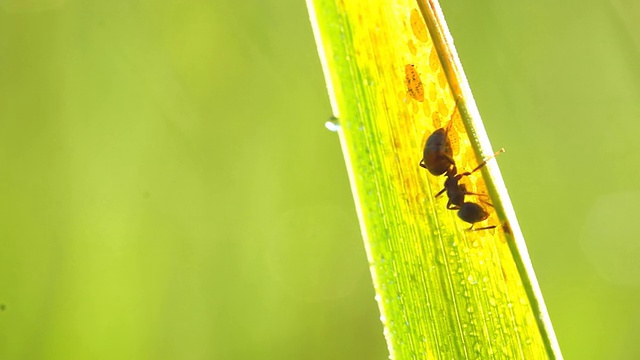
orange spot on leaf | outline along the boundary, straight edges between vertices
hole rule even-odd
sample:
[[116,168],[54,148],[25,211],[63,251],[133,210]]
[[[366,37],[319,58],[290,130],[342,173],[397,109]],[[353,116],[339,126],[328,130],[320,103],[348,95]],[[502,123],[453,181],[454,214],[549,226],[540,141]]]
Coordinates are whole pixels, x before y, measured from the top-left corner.
[[412,30],[415,37],[419,40],[423,42],[427,42],[429,40],[429,36],[427,31],[426,26],[421,14],[417,9],[412,9],[410,16],[410,21]]
[[411,97],[420,102],[424,102],[424,87],[419,75],[414,65],[408,63],[405,67],[405,80],[407,88],[407,92]]

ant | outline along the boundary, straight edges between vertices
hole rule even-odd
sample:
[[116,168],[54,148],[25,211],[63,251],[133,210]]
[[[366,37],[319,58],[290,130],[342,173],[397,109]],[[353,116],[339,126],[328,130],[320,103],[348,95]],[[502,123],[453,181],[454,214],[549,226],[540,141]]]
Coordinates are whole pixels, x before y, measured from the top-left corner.
[[[482,206],[476,203],[465,201],[465,195],[487,196],[483,194],[474,193],[467,191],[465,184],[460,184],[460,180],[465,176],[468,176],[485,166],[487,161],[505,151],[506,150],[502,149],[486,159],[470,172],[458,173],[457,167],[452,157],[452,151],[450,141],[447,135],[452,123],[452,119],[446,128],[441,128],[433,132],[428,138],[425,144],[423,158],[418,165],[428,170],[432,174],[437,176],[445,174],[446,178],[443,189],[435,195],[438,197],[446,192],[449,199],[447,203],[447,209],[452,210],[458,210],[457,214],[460,219],[472,225],[467,231],[474,230],[478,231],[495,228],[496,226],[489,226],[477,229],[473,229],[475,223],[483,221],[488,218],[489,214]],[[486,205],[493,206],[489,202],[482,200]]]

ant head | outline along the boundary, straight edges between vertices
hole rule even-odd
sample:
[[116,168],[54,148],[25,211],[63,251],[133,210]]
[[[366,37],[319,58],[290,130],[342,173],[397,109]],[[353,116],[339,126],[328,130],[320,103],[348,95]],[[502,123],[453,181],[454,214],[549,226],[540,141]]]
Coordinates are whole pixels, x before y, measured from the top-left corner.
[[489,215],[487,211],[483,208],[479,204],[470,202],[463,203],[458,212],[458,217],[462,220],[469,223],[473,224],[487,219]]

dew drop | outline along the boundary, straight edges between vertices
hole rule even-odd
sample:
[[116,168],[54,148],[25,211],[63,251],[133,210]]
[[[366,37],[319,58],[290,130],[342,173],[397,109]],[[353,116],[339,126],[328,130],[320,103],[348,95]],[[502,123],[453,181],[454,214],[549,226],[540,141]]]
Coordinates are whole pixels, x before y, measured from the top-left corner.
[[521,303],[519,304],[526,305],[527,303],[527,302],[525,298],[524,297],[520,297],[519,302]]
[[475,285],[478,283],[477,279],[472,275],[474,274],[470,274],[469,276],[468,274],[467,280],[470,284]]
[[331,117],[328,121],[325,122],[325,126],[329,131],[336,132],[340,129],[340,126],[339,119],[335,117]]

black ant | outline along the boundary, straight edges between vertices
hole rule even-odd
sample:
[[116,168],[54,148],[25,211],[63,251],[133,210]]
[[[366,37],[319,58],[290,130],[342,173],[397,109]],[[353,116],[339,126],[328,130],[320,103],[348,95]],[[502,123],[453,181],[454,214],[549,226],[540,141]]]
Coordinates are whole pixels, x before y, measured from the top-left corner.
[[[438,197],[446,192],[449,199],[447,203],[447,209],[452,210],[458,210],[458,217],[462,220],[472,225],[468,230],[483,230],[495,228],[497,226],[489,226],[477,229],[472,229],[475,223],[483,221],[488,218],[489,214],[481,205],[473,202],[465,202],[465,195],[487,196],[484,194],[478,194],[467,191],[465,185],[459,183],[464,176],[468,176],[485,166],[488,160],[504,152],[503,148],[490,157],[486,159],[470,172],[458,173],[457,168],[453,159],[451,146],[448,134],[452,121],[450,121],[446,128],[440,128],[430,135],[426,142],[424,149],[423,158],[419,165],[427,170],[432,174],[438,176],[444,174],[446,178],[443,189],[435,195]],[[482,200],[486,205],[493,206],[488,202]]]

